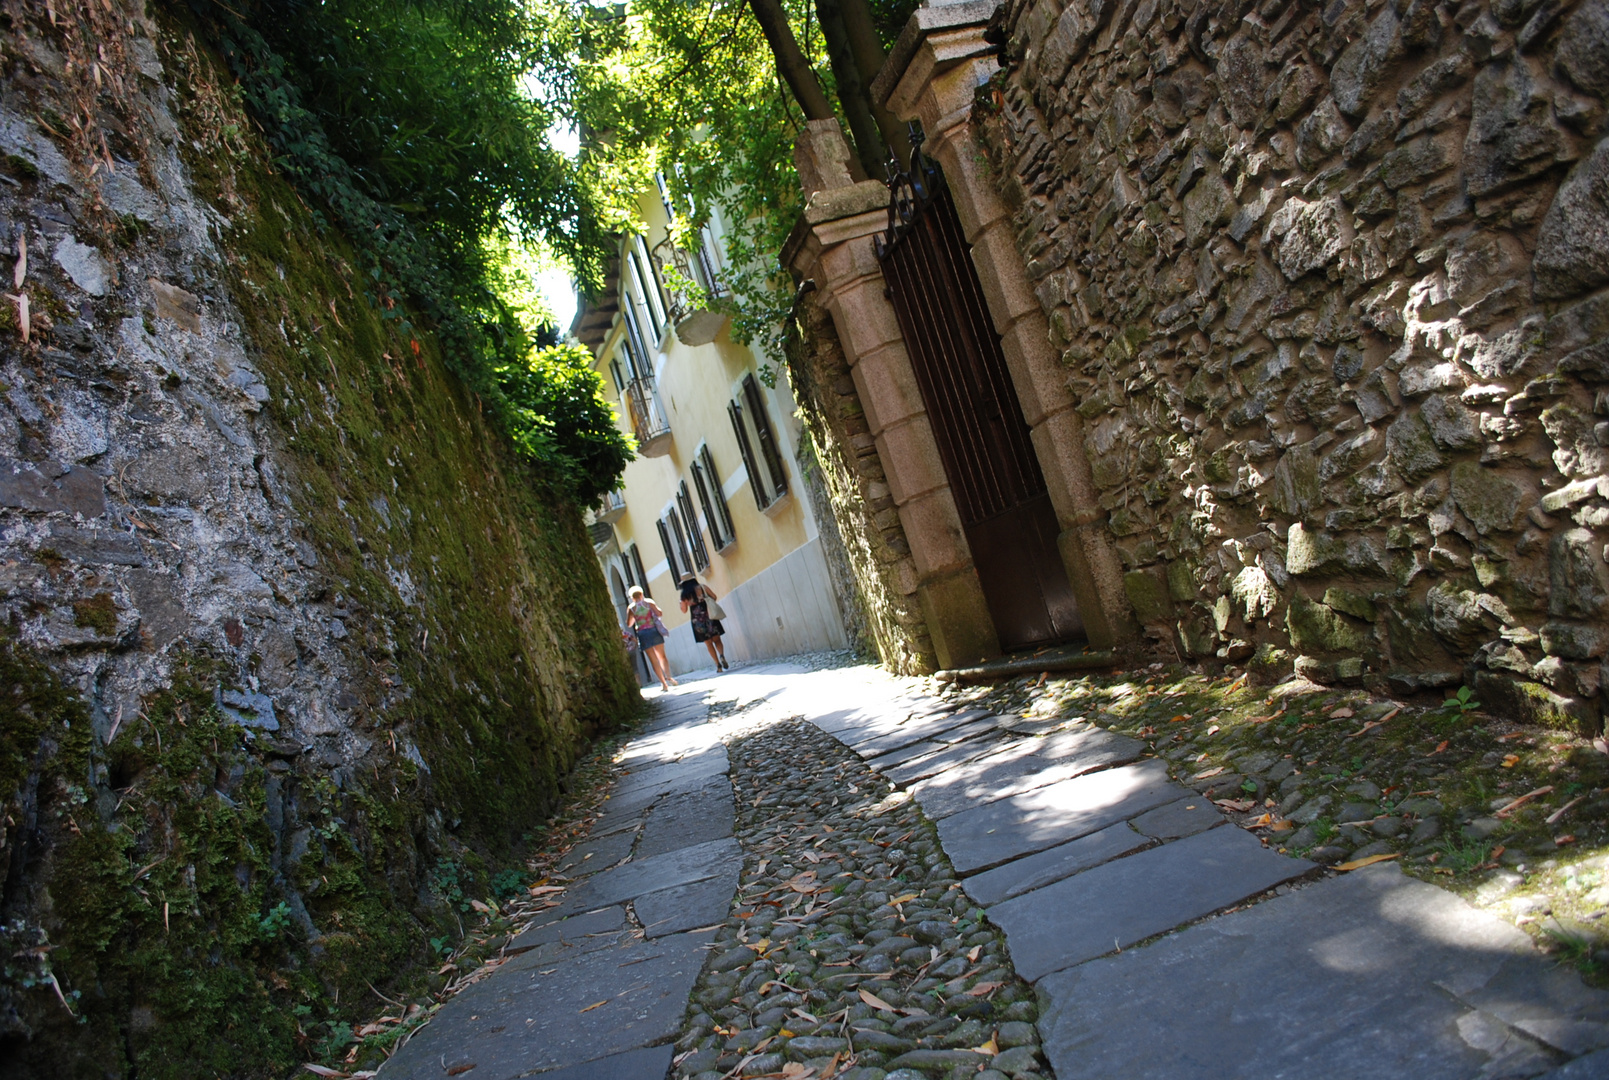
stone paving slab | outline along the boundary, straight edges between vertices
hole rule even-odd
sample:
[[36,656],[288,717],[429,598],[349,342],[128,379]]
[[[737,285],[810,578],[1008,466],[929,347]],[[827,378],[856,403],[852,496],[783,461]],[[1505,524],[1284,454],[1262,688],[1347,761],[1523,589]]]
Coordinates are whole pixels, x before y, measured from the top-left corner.
[[963,876],[1103,829],[1159,805],[1190,795],[1189,791],[1170,781],[1164,763],[1153,760],[1087,775],[1014,796],[950,816],[936,823],[941,840],[957,871]]
[[1602,1080],[1609,1075],[1609,1050],[1602,1050],[1583,1056],[1547,1073],[1535,1080]]
[[1211,829],[1225,823],[1226,818],[1205,796],[1195,796],[1162,806],[1138,816],[1130,822],[1131,827],[1146,836],[1162,840],[1178,839]]
[[[1147,946],[1073,967],[1042,979],[1038,986],[1049,1005],[1039,1025],[1058,1080],[1113,1080],[1164,1077],[1168,1080],[1377,1080],[1400,1077],[1433,1080],[1536,1076],[1555,1061],[1535,1043],[1468,1004],[1468,996],[1490,986],[1496,994],[1506,978],[1529,978],[1544,986],[1557,968],[1532,948],[1523,932],[1450,894],[1382,864],[1312,885],[1242,911],[1198,924]],[[1609,1075],[1603,1053],[1549,1074],[1550,1080],[1584,1080]],[[1443,987],[1462,986],[1462,1002]],[[1600,1002],[1609,995],[1579,988]]]
[[637,832],[622,829],[608,832],[600,836],[592,836],[575,846],[556,868],[559,873],[570,877],[585,876],[612,867],[630,854],[637,837]]
[[724,747],[716,747],[687,756],[675,761],[641,769],[623,776],[615,783],[614,794],[617,798],[653,788],[695,785],[710,776],[728,773],[729,767]]
[[1095,769],[1136,761],[1144,749],[1143,743],[1096,729],[1043,737],[1033,737],[1007,743],[987,755],[974,758],[913,785],[911,791],[929,817],[936,820],[972,807],[1069,779]]
[[670,1068],[675,1053],[673,1045],[643,1048],[572,1066],[535,1074],[543,1080],[663,1080]]
[[643,924],[646,936],[652,938],[711,926],[725,919],[739,882],[740,863],[730,861],[720,873],[702,881],[645,894],[636,898],[634,905],[638,920]]
[[1086,961],[1207,915],[1315,869],[1314,864],[1272,853],[1244,830],[1230,828],[1210,831],[1104,864],[989,908],[989,918],[1005,931],[1018,974],[1033,982],[1052,972]]
[[[863,758],[875,757],[911,744],[928,740],[953,742],[960,740],[945,737],[947,733],[972,725],[990,716],[987,711],[974,709],[961,712],[937,714],[933,717],[907,720],[886,731],[882,731],[865,738],[858,738],[852,735],[842,740]],[[981,730],[991,730],[995,725],[990,722]]]
[[676,935],[649,941],[626,938],[622,943],[573,956],[552,967],[498,972],[466,989],[388,1061],[381,1074],[387,1080],[441,1080],[446,1076],[472,1072],[475,1080],[511,1080],[531,1073],[573,1066],[674,1039],[690,992],[714,933]]
[[734,809],[731,785],[722,775],[695,789],[667,794],[656,802],[649,811],[636,848],[636,859],[644,859],[684,847],[733,836]]
[[585,910],[634,899],[645,894],[701,881],[717,876],[742,858],[741,848],[734,839],[722,839],[689,846],[641,860],[633,861],[593,876],[571,893],[565,904],[575,910]]
[[870,764],[884,773],[890,781],[902,785],[908,785],[923,778],[936,775],[961,763],[992,753],[1002,745],[1001,739],[988,737],[952,745],[935,742],[917,744],[932,747],[932,752],[883,770],[880,760],[874,760]]
[[627,927],[626,910],[618,905],[572,915],[538,925],[528,926],[510,942],[508,952],[521,953],[540,946],[562,941],[576,941],[623,930]]
[[1062,879],[1146,846],[1152,842],[1123,822],[1095,833],[1007,863],[997,868],[965,879],[962,887],[977,904],[987,907]]

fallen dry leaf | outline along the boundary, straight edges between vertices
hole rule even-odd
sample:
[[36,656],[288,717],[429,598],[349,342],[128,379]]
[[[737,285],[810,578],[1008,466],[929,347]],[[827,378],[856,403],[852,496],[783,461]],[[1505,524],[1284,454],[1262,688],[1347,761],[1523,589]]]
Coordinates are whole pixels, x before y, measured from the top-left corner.
[[1555,789],[1553,785],[1548,785],[1532,791],[1515,799],[1497,811],[1496,816],[1500,818],[1508,816],[1512,812],[1526,803],[1543,795],[1552,793]]
[[992,1057],[1000,1053],[996,1038],[993,1034],[990,1039],[978,1046],[969,1048],[974,1052]]
[[472,899],[470,902],[473,909],[484,915],[490,914],[492,909],[485,903],[479,900]]
[[1513,768],[1520,760],[1519,756],[1511,753],[1504,756],[1503,760],[1501,761],[1500,766],[1504,768]]
[[1211,769],[1195,774],[1194,779],[1204,779],[1216,776],[1225,772],[1225,766],[1218,766]]
[[908,893],[895,897],[888,901],[889,905],[906,903],[918,898],[920,894],[914,893]]
[[1290,831],[1296,827],[1294,822],[1287,819],[1276,821],[1271,827],[1272,831],[1277,832]]
[[1327,715],[1332,719],[1340,719],[1349,718],[1355,715],[1354,711],[1350,708],[1346,707],[1341,707],[1332,711]]
[[1220,799],[1214,800],[1215,804],[1228,811],[1237,813],[1246,811],[1255,806],[1255,800]]
[[1567,834],[1554,839],[1555,845],[1559,847],[1565,846],[1576,842],[1576,837],[1572,834]]
[[861,999],[868,1005],[878,1010],[892,1013],[897,1011],[894,1007],[882,999],[866,990],[860,989],[858,992]]
[[1215,734],[1221,730],[1220,725],[1214,724],[1207,729],[1205,734],[1209,736]]
[[469,1072],[477,1067],[477,1063],[468,1063],[451,1067],[446,1070],[448,1076],[457,1076]]
[[794,1062],[784,1064],[780,1076],[789,1080],[807,1080],[816,1076],[816,1072],[813,1068]]
[[1400,853],[1379,854],[1341,864],[1334,867],[1337,871],[1352,871],[1376,863],[1400,858]]
[[586,1012],[594,1010],[607,1004],[607,1000],[601,1000],[580,1010],[580,1013],[584,1014]]
[[981,953],[981,946],[975,946],[967,952],[966,956],[969,963],[975,963]]
[[1431,751],[1425,756],[1434,756],[1444,751],[1448,748],[1449,744],[1448,740],[1443,740]]
[[1004,985],[1002,982],[983,982],[977,984],[967,991],[968,996],[979,997],[990,993]]

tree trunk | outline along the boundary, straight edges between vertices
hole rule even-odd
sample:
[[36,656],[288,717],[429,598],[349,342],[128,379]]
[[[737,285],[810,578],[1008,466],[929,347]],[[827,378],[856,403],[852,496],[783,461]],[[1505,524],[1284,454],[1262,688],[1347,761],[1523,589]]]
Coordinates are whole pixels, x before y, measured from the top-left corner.
[[773,54],[777,68],[808,120],[835,119],[835,114],[808,61],[798,45],[779,0],[748,0],[749,6],[759,24]]
[[835,0],[839,8],[868,108],[887,146],[904,166],[908,166],[911,148],[904,125],[878,102],[871,100],[870,87],[886,59],[868,0]]
[[840,8],[840,0],[816,0],[816,9],[827,47],[836,85],[838,99],[849,127],[859,160],[869,178],[883,175],[887,151],[871,106],[868,85],[863,79]]

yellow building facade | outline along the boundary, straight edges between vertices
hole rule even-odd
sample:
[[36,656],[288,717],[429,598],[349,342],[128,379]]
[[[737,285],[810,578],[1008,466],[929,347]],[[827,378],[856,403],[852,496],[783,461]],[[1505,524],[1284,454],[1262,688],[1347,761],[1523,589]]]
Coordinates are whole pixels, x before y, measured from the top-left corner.
[[726,612],[724,645],[731,664],[808,651],[846,647],[849,641],[795,453],[801,433],[785,375],[768,387],[753,349],[731,340],[729,319],[665,287],[677,272],[720,296],[724,245],[718,218],[704,230],[699,252],[675,252],[668,239],[672,210],[658,192],[642,198],[645,234],[625,238],[605,296],[581,306],[571,332],[591,349],[623,430],[636,436],[640,455],[627,466],[621,487],[588,516],[594,545],[622,621],[629,586],[640,583],[665,612],[667,654],[673,674],[712,667],[707,648],[695,642],[688,616],[680,610],[678,582],[689,572],[718,596]]

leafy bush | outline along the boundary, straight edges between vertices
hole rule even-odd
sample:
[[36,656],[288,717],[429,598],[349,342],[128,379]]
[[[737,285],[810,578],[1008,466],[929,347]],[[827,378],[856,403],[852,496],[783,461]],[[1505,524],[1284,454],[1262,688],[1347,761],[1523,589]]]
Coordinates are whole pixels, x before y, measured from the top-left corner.
[[[589,503],[611,487],[632,453],[597,385],[574,371],[570,358],[539,360],[536,346],[554,330],[524,325],[501,291],[496,253],[511,241],[544,243],[573,266],[584,283],[597,283],[609,241],[576,167],[546,139],[555,115],[528,87],[534,68],[542,62],[544,29],[518,0],[411,0],[259,0],[229,7],[194,0],[194,9],[239,80],[243,99],[262,127],[279,168],[301,190],[323,222],[344,231],[364,257],[369,299],[418,353],[413,317],[435,332],[447,363],[491,409],[520,453],[553,467],[579,501]],[[536,385],[553,376],[558,386]]]

